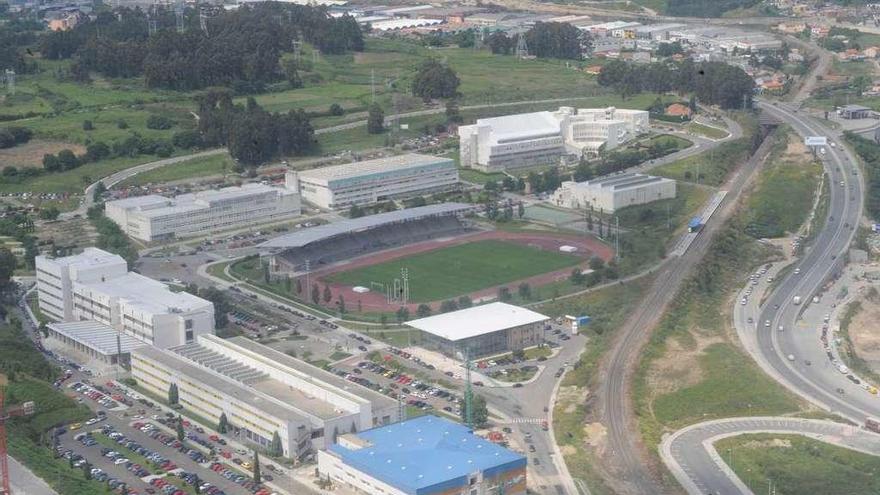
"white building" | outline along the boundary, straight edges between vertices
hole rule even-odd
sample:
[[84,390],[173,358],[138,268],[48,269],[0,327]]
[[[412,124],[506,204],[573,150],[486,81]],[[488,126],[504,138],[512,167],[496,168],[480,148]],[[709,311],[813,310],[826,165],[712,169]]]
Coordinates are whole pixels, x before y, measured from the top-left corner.
[[189,344],[164,350],[149,346],[136,349],[131,353],[132,377],[142,386],[153,393],[165,397],[172,382],[177,385],[180,405],[216,424],[224,413],[233,430],[239,433],[239,438],[267,448],[276,433],[280,438],[284,456],[296,458],[334,443],[338,435],[356,432],[397,421],[398,404],[388,397],[280,352],[242,337],[227,339],[206,335]]
[[627,173],[579,183],[567,181],[562,183],[561,187],[556,190],[552,198],[553,203],[561,207],[576,209],[582,209],[591,208],[600,212],[611,213],[623,207],[648,203],[658,200],[676,197],[676,182],[670,179],[633,173]]
[[165,284],[132,272],[128,272],[125,260],[119,256],[94,248],[87,248],[82,254],[55,259],[44,256],[36,256],[36,269],[38,298],[41,311],[52,320],[64,322],[91,320],[104,324],[144,342],[160,347],[169,347],[191,342],[200,334],[214,334],[214,308],[211,302],[184,292],[173,293]]
[[322,208],[333,209],[373,203],[389,199],[452,189],[458,183],[459,177],[455,163],[452,159],[419,154],[405,154],[401,155],[321,168],[299,172],[288,172],[288,187],[299,187],[303,199]]
[[127,235],[146,242],[188,237],[257,224],[281,220],[297,216],[301,213],[300,198],[296,191],[259,184],[246,184],[240,187],[231,187],[181,195],[171,198],[155,195],[141,196],[106,202],[105,215],[119,225]]
[[118,364],[127,366],[130,361],[130,352],[134,349],[147,345],[143,342],[104,324],[94,321],[77,321],[64,323],[51,323],[47,325],[47,338],[43,339],[43,344],[47,349],[56,351],[72,359],[76,362],[86,364],[89,368],[99,370],[107,370]]
[[649,112],[641,110],[618,109],[613,107],[602,109],[575,109],[571,107],[561,107],[558,111],[518,114],[477,120],[473,125],[459,127],[461,166],[474,168],[486,172],[500,172],[556,163],[563,154],[596,155],[601,147],[609,151],[649,129]]
[[406,325],[420,331],[420,346],[460,359],[464,357],[465,351],[473,358],[494,355],[535,346],[543,342],[544,334],[544,324],[548,321],[549,317],[522,307],[500,302],[496,302],[409,321]]

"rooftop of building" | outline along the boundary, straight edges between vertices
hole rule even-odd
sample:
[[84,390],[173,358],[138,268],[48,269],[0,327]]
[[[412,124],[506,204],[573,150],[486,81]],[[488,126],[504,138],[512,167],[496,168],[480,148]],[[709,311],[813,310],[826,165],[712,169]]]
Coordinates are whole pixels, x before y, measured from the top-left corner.
[[292,407],[277,401],[265,395],[234,379],[202,367],[179,354],[172,349],[164,350],[151,346],[143,346],[132,351],[133,359],[139,356],[151,360],[168,369],[172,369],[198,383],[232,397],[257,411],[262,411],[276,418],[292,422],[296,424],[311,424],[308,418],[298,412]]
[[54,263],[63,266],[73,267],[81,269],[117,263],[125,263],[125,261],[121,256],[93,247],[86,247],[82,253],[64,257],[54,258],[45,257],[45,259],[50,260]]
[[456,341],[524,325],[547,321],[549,317],[522,307],[500,302],[496,302],[409,321],[406,325],[451,341]]
[[476,436],[465,426],[435,416],[427,415],[345,436],[355,436],[365,442],[359,449],[356,442],[351,442],[352,449],[334,443],[328,450],[351,466],[408,494],[417,494],[429,489],[433,492],[465,485],[472,473],[481,472],[486,477],[527,466],[525,457]]
[[118,352],[127,353],[146,344],[124,333],[118,331],[111,327],[95,321],[87,320],[63,323],[49,323],[47,327],[87,347],[105,355],[112,355]]
[[207,190],[194,193],[182,194],[172,198],[168,198],[157,195],[149,195],[129,198],[113,201],[108,204],[125,209],[138,209],[141,215],[148,218],[153,218],[205,209],[225,201],[240,199],[272,192],[284,194],[294,194],[294,192],[286,189],[255,183],[249,183],[241,186],[233,186],[216,190]]
[[492,138],[497,142],[502,142],[556,135],[560,133],[560,122],[551,112],[547,111],[517,114],[481,119],[476,120],[476,126],[489,126],[492,131]]
[[129,305],[150,313],[187,312],[206,308],[212,306],[211,302],[186,292],[172,292],[167,285],[134,272],[128,272],[127,274],[111,278],[104,281],[84,284],[90,290],[100,292],[112,297],[118,297]]
[[336,236],[370,229],[386,224],[411,220],[433,215],[439,215],[462,214],[473,209],[472,205],[461,203],[442,203],[400,210],[324,224],[283,235],[267,241],[257,247],[263,250],[284,249],[302,247],[311,243],[331,238]]
[[299,172],[299,176],[303,179],[326,181],[355,178],[379,173],[396,171],[429,164],[453,162],[448,158],[422,154],[409,153],[399,155],[314,169]]
[[663,177],[652,176],[644,174],[632,173],[616,174],[584,182],[578,184],[584,187],[591,187],[606,188],[618,191],[640,187],[652,183],[664,183],[675,182],[674,180]]
[[841,108],[842,111],[847,112],[855,112],[872,111],[873,109],[869,107],[858,105],[853,105],[846,105],[842,107]]

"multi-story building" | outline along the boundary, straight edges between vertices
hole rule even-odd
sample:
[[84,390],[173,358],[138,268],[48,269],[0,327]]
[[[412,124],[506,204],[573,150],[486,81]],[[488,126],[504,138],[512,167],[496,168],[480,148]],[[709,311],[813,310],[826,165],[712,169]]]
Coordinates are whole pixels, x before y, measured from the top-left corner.
[[104,324],[144,342],[160,347],[169,347],[191,342],[200,334],[214,334],[214,308],[212,303],[185,292],[172,292],[165,284],[133,272],[128,272],[125,260],[119,256],[94,248],[87,248],[82,254],[57,259],[44,256],[36,257],[36,267],[38,298],[41,311],[54,321],[68,322],[90,320]]
[[676,197],[676,182],[670,179],[633,173],[627,173],[579,183],[566,181],[555,192],[552,198],[554,204],[561,207],[577,209],[584,209],[591,208],[598,212],[611,213],[623,207],[648,203],[659,200],[672,198]]
[[119,225],[125,233],[137,239],[147,242],[203,235],[219,231],[291,218],[301,214],[300,196],[297,191],[259,184],[246,184],[242,186],[184,194],[171,198],[155,195],[141,196],[106,202],[105,215]]
[[132,377],[143,387],[153,393],[165,397],[172,383],[178,387],[179,403],[185,408],[215,423],[225,414],[233,432],[242,439],[267,448],[276,435],[280,440],[284,457],[297,458],[332,444],[339,435],[364,430],[397,421],[398,407],[396,402],[383,395],[243,337],[224,339],[205,334],[192,343],[164,350],[149,346],[133,350],[131,354]]
[[611,150],[649,129],[649,112],[641,110],[618,109],[613,107],[602,109],[575,109],[571,107],[562,107],[555,112],[538,112],[505,116],[478,120],[472,125],[459,127],[461,165],[487,172],[500,172],[556,163],[564,154],[584,155],[596,155],[600,149]]
[[401,155],[298,172],[288,172],[288,184],[297,184],[304,199],[322,208],[331,209],[367,204],[394,198],[447,190],[455,187],[459,180],[458,171],[452,159],[419,154],[405,154]]
[[524,456],[478,437],[468,427],[436,416],[428,415],[354,434],[341,435],[327,450],[318,452],[318,472],[334,482],[352,489],[356,492],[374,495],[485,495],[491,494],[525,495],[527,491],[527,460]]

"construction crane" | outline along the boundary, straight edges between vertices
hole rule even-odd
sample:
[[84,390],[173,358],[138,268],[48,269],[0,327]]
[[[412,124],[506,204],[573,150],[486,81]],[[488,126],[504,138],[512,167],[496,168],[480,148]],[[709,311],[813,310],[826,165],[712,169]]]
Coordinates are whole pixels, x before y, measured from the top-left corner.
[[8,467],[6,433],[5,425],[7,420],[13,417],[18,417],[32,415],[35,409],[33,401],[29,401],[17,406],[4,409],[4,403],[5,389],[8,383],[8,380],[5,374],[0,374],[0,478],[2,478],[2,485],[0,485],[0,495],[11,495],[10,480]]

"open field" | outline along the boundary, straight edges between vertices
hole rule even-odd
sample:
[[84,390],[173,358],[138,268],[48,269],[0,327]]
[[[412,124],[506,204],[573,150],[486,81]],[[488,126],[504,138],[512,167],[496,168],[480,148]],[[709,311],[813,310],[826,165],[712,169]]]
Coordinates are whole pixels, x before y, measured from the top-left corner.
[[162,167],[139,174],[122,182],[121,186],[140,185],[155,183],[164,183],[213,176],[220,176],[231,171],[235,164],[233,160],[227,153],[196,158],[173,164],[172,166]]
[[409,272],[412,302],[425,302],[442,300],[575,265],[583,261],[581,257],[563,254],[511,242],[492,240],[475,242],[447,247],[349,271],[337,272],[327,277],[328,281],[349,285],[370,287],[371,282],[386,283],[400,276],[401,268],[407,268]]
[[729,133],[719,128],[705,125],[696,122],[692,122],[685,125],[685,130],[714,139],[721,139],[727,137]]
[[85,152],[85,146],[58,141],[42,140],[36,139],[24,144],[4,149],[0,149],[0,166],[4,167],[9,166],[14,166],[20,168],[34,167],[38,168],[42,168],[42,163],[43,155],[48,154],[55,154],[64,149],[69,149],[77,154],[81,154]]
[[880,457],[848,449],[798,435],[753,434],[726,438],[715,443],[714,447],[740,478],[756,493],[764,493],[772,479],[773,492],[779,495],[820,494],[865,494],[880,493]]

